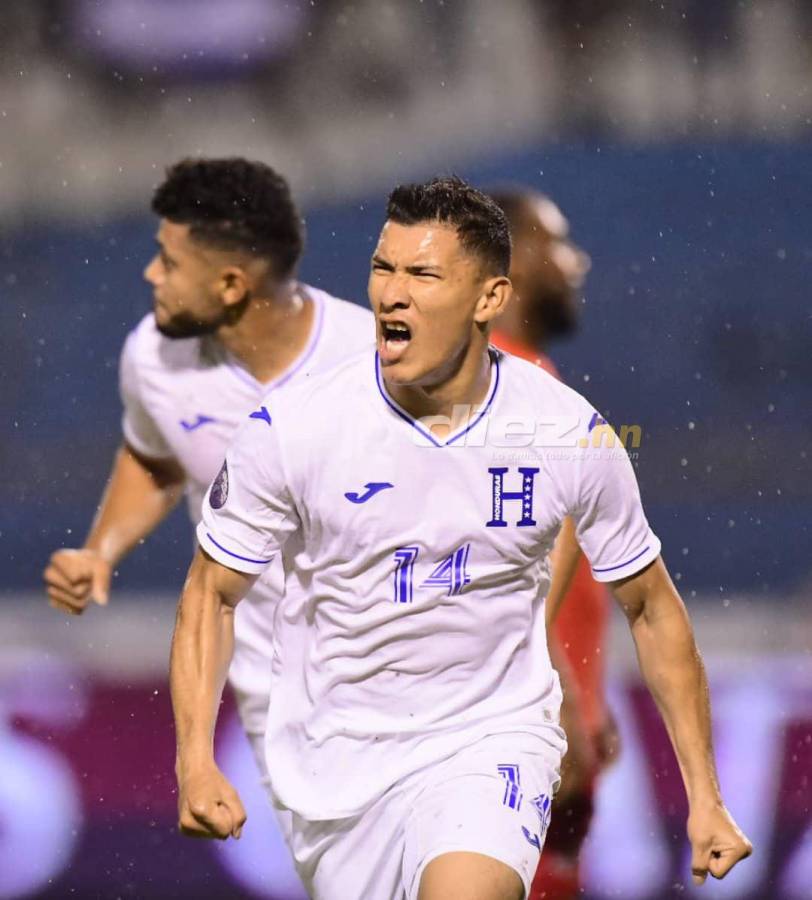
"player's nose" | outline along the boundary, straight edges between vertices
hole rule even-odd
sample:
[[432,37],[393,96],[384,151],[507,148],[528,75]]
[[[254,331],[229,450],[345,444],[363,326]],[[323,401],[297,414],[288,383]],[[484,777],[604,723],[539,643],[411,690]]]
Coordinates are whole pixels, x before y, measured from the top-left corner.
[[386,283],[380,296],[381,312],[390,312],[394,310],[407,308],[411,302],[407,279],[393,276]]
[[153,257],[145,267],[143,271],[143,276],[146,281],[154,286],[157,282],[157,257]]

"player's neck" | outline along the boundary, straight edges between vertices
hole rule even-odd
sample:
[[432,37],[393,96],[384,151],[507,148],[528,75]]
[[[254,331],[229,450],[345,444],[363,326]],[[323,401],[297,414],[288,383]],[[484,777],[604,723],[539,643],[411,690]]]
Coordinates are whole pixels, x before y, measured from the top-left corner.
[[485,343],[475,349],[471,348],[448,376],[438,383],[430,386],[404,385],[387,385],[387,390],[395,401],[414,418],[439,417],[446,419],[449,425],[437,424],[430,429],[436,437],[442,439],[465,424],[487,397],[491,381],[491,359]]
[[254,297],[245,313],[236,325],[221,328],[217,333],[217,339],[259,382],[266,383],[281,375],[304,350],[311,335],[315,316],[315,305],[298,284],[292,281],[281,286],[267,296]]

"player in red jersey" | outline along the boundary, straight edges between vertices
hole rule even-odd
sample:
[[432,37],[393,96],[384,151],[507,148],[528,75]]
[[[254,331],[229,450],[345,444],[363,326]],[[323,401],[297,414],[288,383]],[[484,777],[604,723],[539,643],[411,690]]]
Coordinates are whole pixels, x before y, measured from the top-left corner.
[[[572,579],[565,595],[556,594],[555,584],[548,598],[551,652],[566,692],[561,715],[570,748],[562,766],[562,785],[529,900],[563,900],[577,896],[579,888],[579,853],[589,827],[596,776],[617,751],[616,730],[605,700],[603,654],[609,613],[609,596],[604,586],[593,580],[587,560],[578,550],[573,529],[565,524],[559,546],[557,584]],[[529,190],[495,191],[493,196],[506,212],[512,232],[513,252],[510,274],[515,293],[514,300],[497,322],[491,341],[501,349],[531,361],[558,377],[557,370],[545,351],[549,343],[578,329],[578,291],[588,270],[590,258],[569,239],[569,224],[557,205],[547,197]]]

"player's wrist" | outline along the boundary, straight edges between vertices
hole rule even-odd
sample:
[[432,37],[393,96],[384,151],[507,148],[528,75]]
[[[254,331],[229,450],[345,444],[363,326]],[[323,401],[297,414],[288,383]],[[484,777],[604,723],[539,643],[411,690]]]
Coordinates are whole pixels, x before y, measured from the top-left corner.
[[176,756],[175,769],[177,780],[183,782],[193,777],[217,768],[212,749],[208,747],[195,747],[178,751]]
[[691,813],[697,813],[699,814],[718,811],[724,809],[724,803],[720,793],[717,788],[710,787],[700,791],[688,791],[688,797],[689,809]]
[[81,549],[85,550],[93,555],[97,561],[105,564],[112,570],[118,562],[118,557],[112,553],[109,549],[105,549],[102,544],[97,544],[91,541],[87,541]]

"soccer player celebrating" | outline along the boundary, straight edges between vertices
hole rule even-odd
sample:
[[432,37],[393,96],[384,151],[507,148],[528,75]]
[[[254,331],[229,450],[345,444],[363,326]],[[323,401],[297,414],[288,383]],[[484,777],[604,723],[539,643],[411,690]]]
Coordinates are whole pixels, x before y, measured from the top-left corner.
[[[562,576],[571,586],[558,610],[547,609],[547,622],[555,615],[550,634],[551,651],[565,692],[560,721],[567,735],[569,749],[562,770],[563,788],[557,796],[545,847],[534,881],[531,897],[561,900],[577,897],[579,887],[579,854],[592,817],[595,780],[600,767],[609,761],[617,744],[614,721],[606,705],[603,662],[610,601],[605,587],[592,578],[589,565],[578,549],[569,520],[560,537],[556,563],[568,570]],[[513,243],[510,274],[515,297],[497,321],[492,334],[493,345],[533,362],[558,378],[554,364],[544,351],[550,342],[577,330],[579,316],[578,293],[590,264],[588,256],[570,240],[568,220],[550,198],[534,191],[513,189],[489,192],[508,217]]]
[[[254,582],[280,554],[286,567],[285,595],[274,620],[273,684],[266,742],[274,804],[292,812],[289,839],[299,874],[315,898],[517,900],[528,894],[543,843],[565,741],[557,720],[561,693],[546,647],[544,600],[550,577],[548,554],[563,519],[570,515],[596,578],[609,583],[630,623],[643,672],[671,734],[690,801],[689,833],[694,877],[722,876],[751,849],[722,803],[712,754],[707,683],[684,607],[660,559],[660,544],[646,521],[627,455],[595,453],[585,440],[594,411],[587,401],[536,366],[488,347],[489,329],[510,298],[510,239],[506,217],[496,203],[455,177],[395,189],[372,261],[369,292],[377,327],[377,352],[360,354],[328,374],[279,394],[264,414],[245,423],[203,503],[196,553],[180,603],[172,653],[171,684],[177,731],[180,824],[187,833],[220,838],[239,835],[246,816],[236,793],[216,766],[211,748],[219,696],[228,668],[235,607]],[[574,447],[551,446],[551,430],[534,426],[541,419],[577,427]]]
[[[298,382],[341,361],[354,350],[372,346],[372,318],[369,311],[297,282],[294,273],[303,248],[302,223],[284,179],[266,165],[237,158],[184,160],[173,166],[153,196],[152,209],[160,218],[156,254],[143,273],[154,290],[154,308],[128,336],[120,359],[124,441],[84,548],[55,551],[45,572],[48,595],[53,606],[70,613],[81,613],[90,601],[106,605],[112,572],[119,561],[163,520],[186,489],[191,516],[197,521],[202,498],[218,470],[233,432],[249,415],[266,417],[268,400],[281,386]],[[230,673],[242,721],[262,768],[269,685],[270,629],[274,603],[284,589],[281,561],[260,578],[236,617],[234,658]]]

